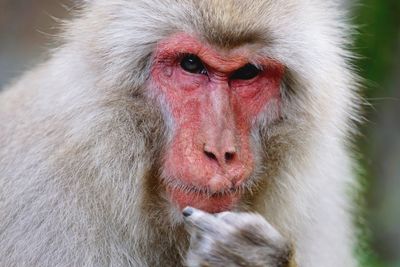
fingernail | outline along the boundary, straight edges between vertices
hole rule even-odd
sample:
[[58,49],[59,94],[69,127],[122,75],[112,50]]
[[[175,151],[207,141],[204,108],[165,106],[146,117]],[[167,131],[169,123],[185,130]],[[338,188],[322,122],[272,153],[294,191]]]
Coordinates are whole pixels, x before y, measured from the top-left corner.
[[188,217],[192,215],[193,213],[193,208],[189,207],[187,207],[183,210],[182,214],[186,217]]

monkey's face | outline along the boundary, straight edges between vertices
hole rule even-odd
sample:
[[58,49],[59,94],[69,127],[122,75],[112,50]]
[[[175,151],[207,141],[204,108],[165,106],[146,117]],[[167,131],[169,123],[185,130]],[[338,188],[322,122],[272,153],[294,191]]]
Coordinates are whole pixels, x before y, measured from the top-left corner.
[[[294,175],[298,169],[309,163],[308,157],[313,154],[316,141],[321,142],[320,136],[336,134],[343,135],[341,119],[352,112],[347,108],[350,94],[341,84],[346,80],[335,67],[343,60],[336,56],[336,41],[325,38],[314,39],[314,31],[326,33],[325,23],[316,24],[304,15],[304,10],[295,2],[283,6],[275,1],[156,1],[155,5],[147,1],[117,1],[92,1],[95,8],[87,20],[79,21],[78,28],[98,22],[98,27],[77,36],[77,51],[82,51],[99,79],[95,91],[109,104],[111,99],[125,99],[122,105],[120,100],[111,102],[124,114],[128,111],[135,124],[121,123],[120,129],[138,124],[135,129],[127,129],[127,133],[132,133],[126,142],[133,145],[134,158],[144,159],[153,179],[144,179],[148,176],[134,175],[133,179],[141,179],[150,183],[148,195],[158,192],[163,200],[165,193],[173,205],[181,209],[188,205],[211,212],[233,209],[256,209],[265,203],[262,195],[274,198],[277,186],[286,187],[280,178]],[[103,22],[96,9],[105,14]],[[121,121],[114,111],[112,117]],[[285,18],[284,22],[273,18]]]
[[151,74],[154,93],[168,103],[164,113],[172,122],[172,137],[165,151],[162,176],[169,198],[181,209],[188,205],[211,212],[218,212],[231,209],[241,198],[243,189],[250,184],[249,180],[254,169],[256,153],[251,144],[251,134],[259,117],[270,116],[266,121],[271,122],[279,118],[281,98],[280,93],[280,85],[284,70],[283,65],[273,60],[258,55],[255,50],[245,46],[229,50],[217,49],[192,36],[183,33],[174,35],[159,43],[156,50]]

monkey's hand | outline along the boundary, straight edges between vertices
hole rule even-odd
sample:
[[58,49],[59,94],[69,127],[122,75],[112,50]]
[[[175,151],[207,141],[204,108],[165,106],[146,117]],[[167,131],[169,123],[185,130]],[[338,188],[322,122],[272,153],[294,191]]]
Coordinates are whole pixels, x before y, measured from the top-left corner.
[[191,236],[190,248],[188,252],[186,264],[191,267],[202,267],[206,266],[225,267],[231,266],[252,267],[295,267],[293,259],[293,252],[289,244],[284,237],[267,222],[261,215],[252,213],[245,213],[225,212],[213,215],[191,207],[186,207],[183,212],[187,228]]

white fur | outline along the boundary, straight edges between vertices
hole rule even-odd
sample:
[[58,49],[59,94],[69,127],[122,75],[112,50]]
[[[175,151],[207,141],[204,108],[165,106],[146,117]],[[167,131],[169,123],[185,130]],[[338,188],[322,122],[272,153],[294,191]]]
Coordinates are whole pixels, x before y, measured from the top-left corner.
[[231,32],[249,29],[262,32],[265,39],[254,46],[256,54],[276,59],[286,66],[287,76],[282,88],[282,124],[267,126],[269,110],[255,124],[261,124],[263,136],[253,133],[253,149],[261,153],[260,140],[278,138],[276,146],[286,147],[276,173],[268,177],[269,162],[261,168],[267,172],[261,179],[271,179],[271,186],[266,190],[264,202],[253,207],[286,237],[294,241],[299,266],[310,267],[356,266],[353,254],[354,236],[351,220],[350,189],[354,182],[353,163],[348,148],[348,138],[357,117],[356,81],[348,61],[350,54],[346,49],[349,30],[342,13],[333,1],[309,0],[248,1],[186,0],[95,0],[88,2],[73,21],[67,23],[62,46],[53,52],[50,60],[28,73],[0,95],[0,266],[178,266],[185,254],[188,242],[181,228],[175,211],[168,208],[163,200],[147,201],[145,177],[161,153],[155,149],[161,147],[173,123],[163,123],[157,114],[166,113],[146,97],[146,86],[153,52],[158,41],[176,32],[187,32],[201,37],[207,34],[218,36],[224,30]]

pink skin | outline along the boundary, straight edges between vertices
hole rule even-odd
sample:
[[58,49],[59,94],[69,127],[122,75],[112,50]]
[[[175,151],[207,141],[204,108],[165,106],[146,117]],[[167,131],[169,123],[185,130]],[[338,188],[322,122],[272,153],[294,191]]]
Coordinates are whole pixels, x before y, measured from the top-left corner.
[[[172,201],[181,209],[187,206],[191,206],[210,212],[219,212],[229,210],[240,200],[241,196],[236,189],[242,185],[250,175],[254,167],[254,160],[250,145],[250,134],[252,123],[267,104],[275,102],[280,103],[280,84],[284,71],[283,65],[268,58],[259,58],[248,49],[242,48],[224,52],[219,51],[189,35],[181,33],[172,36],[159,44],[155,56],[155,62],[152,69],[152,80],[157,94],[161,94],[167,101],[175,126],[172,141],[168,147],[163,168],[168,194]],[[253,60],[264,69],[259,75],[250,80],[230,80],[231,75],[237,70]],[[187,72],[180,65],[180,61],[185,54],[194,54],[200,58],[207,71],[207,75]],[[208,195],[200,192],[207,189]],[[184,190],[183,187],[188,188],[192,190]]]

